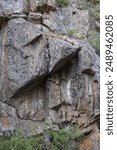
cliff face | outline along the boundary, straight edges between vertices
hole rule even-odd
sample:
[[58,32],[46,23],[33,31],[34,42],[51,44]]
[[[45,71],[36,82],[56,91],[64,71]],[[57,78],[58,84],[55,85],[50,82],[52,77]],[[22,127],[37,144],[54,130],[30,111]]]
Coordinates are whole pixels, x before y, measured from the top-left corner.
[[83,10],[78,0],[71,0],[67,6],[63,7],[58,7],[58,3],[54,0],[1,0],[0,3],[0,134],[3,135],[12,133],[16,128],[20,128],[24,134],[28,135],[31,131],[31,130],[34,125],[36,134],[43,132],[43,128],[46,121],[50,126],[55,123],[57,127],[62,127],[72,123],[80,125],[78,126],[86,136],[85,140],[81,144],[81,150],[99,150],[99,57],[90,44],[86,41],[88,34],[91,30],[96,28],[94,24],[92,25],[91,17],[88,10]]

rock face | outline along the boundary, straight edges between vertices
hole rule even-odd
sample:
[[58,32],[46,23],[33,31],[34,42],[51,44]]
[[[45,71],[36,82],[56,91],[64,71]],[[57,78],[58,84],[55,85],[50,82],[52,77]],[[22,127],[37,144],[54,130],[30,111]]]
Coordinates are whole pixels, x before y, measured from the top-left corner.
[[39,134],[43,132],[45,122],[49,124],[50,126],[54,124],[60,127],[66,126],[69,124],[78,124],[82,132],[86,133],[86,138],[80,146],[82,150],[99,150],[99,106],[100,108],[99,99],[99,57],[95,52],[95,51],[90,44],[86,42],[87,35],[90,29],[90,19],[91,17],[88,10],[81,10],[78,1],[72,0],[70,2],[67,6],[59,8],[57,2],[54,0],[16,0],[1,0],[0,3],[0,135],[9,134],[13,132],[19,127],[25,135],[29,135],[34,125],[35,127],[35,134]]

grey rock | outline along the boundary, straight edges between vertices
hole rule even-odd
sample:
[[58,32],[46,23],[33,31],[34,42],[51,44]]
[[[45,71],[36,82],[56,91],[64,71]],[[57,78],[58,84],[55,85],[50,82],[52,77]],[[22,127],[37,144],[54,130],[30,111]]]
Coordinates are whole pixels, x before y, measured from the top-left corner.
[[16,18],[18,19],[11,19],[8,24],[7,37],[6,45],[10,45],[15,48],[17,49],[25,46],[29,44],[37,38],[39,37],[39,39],[42,35],[41,31],[36,27],[32,24],[21,18]]
[[42,21],[42,14],[40,13],[30,12],[28,16],[28,20],[31,22],[33,22],[37,24],[40,24]]
[[71,58],[75,55],[80,48],[80,47],[75,48],[74,46],[66,41],[59,39],[55,38],[51,38],[50,40],[49,38],[49,51],[50,55],[49,68],[50,73],[52,71],[56,71],[54,70],[58,69],[63,66],[64,62],[65,63]]
[[7,18],[4,14],[1,8],[0,9],[0,26],[6,19],[7,21]]
[[[6,66],[6,73],[4,78],[5,78],[3,82],[6,82],[5,88],[4,86],[2,92],[4,95],[3,99],[7,99],[11,96],[22,87],[36,78],[38,78],[35,76],[42,76],[46,74],[47,74],[46,56],[45,51],[46,40],[42,35],[41,31],[37,27],[21,18],[17,18],[19,19],[13,19],[9,21],[6,34],[6,41],[4,46],[6,47],[7,51],[3,52],[5,53],[6,60],[7,58],[8,63]],[[36,44],[30,44],[34,42]]]
[[29,5],[28,0],[17,0],[19,1],[11,0],[5,0],[7,1],[1,0],[0,3],[0,15],[2,10],[2,14],[3,13],[5,17],[9,17],[13,14],[21,14],[26,13],[27,14],[28,13]]
[[[56,126],[56,131],[60,128],[66,128],[72,124],[78,124],[80,131],[87,136],[80,144],[80,150],[99,150],[99,123],[100,97],[99,90],[100,86],[99,84],[100,80],[99,73],[99,57],[96,52],[88,42],[86,42],[90,32],[99,29],[99,24],[96,24],[89,14],[89,11],[82,8],[79,0],[73,0],[69,1],[69,4],[60,8],[55,0],[1,0],[0,3],[0,135],[11,135],[16,129],[20,129],[22,133],[26,136],[42,134],[44,132],[45,124],[46,122],[51,127]],[[48,136],[46,139],[49,144],[50,140]]]
[[[27,120],[29,119],[33,121],[44,121],[46,116],[46,103],[45,90],[44,85],[40,85],[39,87],[34,88],[34,90],[31,90],[33,91],[28,93],[28,98],[26,93],[24,96],[17,98],[17,101],[19,102],[14,101],[14,103],[12,100],[12,105],[14,104],[15,107],[17,107],[17,112],[18,116],[22,119],[27,119]],[[22,100],[25,99],[25,101]]]
[[0,134],[2,135],[3,134],[7,135],[8,133],[8,135],[13,133],[15,130],[16,126],[18,119],[17,121],[16,110],[14,108],[4,103],[0,102]]
[[51,31],[55,31],[60,34],[72,35],[72,36],[83,39],[88,35],[89,27],[89,20],[90,16],[89,15],[89,11],[87,10],[80,10],[76,9],[73,7],[64,7],[66,8],[62,8],[62,11],[58,11],[60,10],[54,12],[50,12],[50,15],[46,15],[45,13],[43,16],[43,24],[47,26],[48,26],[48,29],[49,27]]
[[[96,114],[96,111],[99,110],[99,62],[99,58],[95,53],[93,49],[89,49],[87,44],[87,48],[86,50],[84,45],[80,52],[78,52],[78,56],[76,55],[65,64],[59,73],[57,72],[54,76],[53,74],[49,80],[48,78],[48,84],[49,82],[47,93],[48,91],[49,104],[49,108],[52,109],[49,113],[50,117],[50,120],[54,122],[62,123],[66,121],[68,122],[77,123],[81,126],[84,125],[88,125],[91,120],[91,116]],[[94,65],[93,62],[95,61],[86,56],[92,56],[91,58],[95,58],[97,61]],[[88,61],[85,66],[86,66],[86,70],[84,67],[84,63],[83,62],[87,60],[88,58]],[[92,63],[91,67],[93,67],[89,69],[88,69],[90,65],[88,65],[88,62]],[[85,111],[85,116],[82,116],[82,113],[83,115]],[[87,72],[82,72],[85,70]],[[81,118],[79,115],[81,114]],[[92,68],[95,68],[95,70],[93,69]]]
[[82,49],[82,50],[79,54],[79,63],[81,67],[81,71],[82,73],[91,74],[95,74],[97,71],[99,74],[99,56],[95,54],[95,50],[88,44],[85,44]]

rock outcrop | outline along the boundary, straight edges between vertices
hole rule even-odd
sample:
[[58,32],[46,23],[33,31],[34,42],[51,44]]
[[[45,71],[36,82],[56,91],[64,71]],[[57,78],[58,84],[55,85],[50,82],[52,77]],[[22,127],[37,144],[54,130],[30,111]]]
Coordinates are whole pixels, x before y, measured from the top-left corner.
[[1,0],[0,3],[0,135],[10,134],[18,128],[20,128],[25,135],[29,135],[34,125],[35,127],[35,134],[39,134],[43,132],[45,122],[50,126],[54,124],[59,127],[63,127],[72,124],[78,124],[80,129],[86,136],[83,142],[80,146],[82,150],[99,150],[99,109],[100,105],[99,100],[99,57],[90,44],[86,41],[88,34],[91,29],[91,17],[88,10],[82,10],[78,0],[71,0],[67,6],[63,7],[58,7],[56,0],[5,0]]

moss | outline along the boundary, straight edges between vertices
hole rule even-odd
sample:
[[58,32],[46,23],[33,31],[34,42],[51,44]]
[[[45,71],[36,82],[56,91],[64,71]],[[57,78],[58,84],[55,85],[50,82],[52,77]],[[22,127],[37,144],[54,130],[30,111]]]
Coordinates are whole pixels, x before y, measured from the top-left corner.
[[72,36],[73,36],[74,33],[77,33],[77,30],[73,28],[67,30],[67,35]]
[[69,4],[69,0],[56,0],[58,5],[61,7],[63,7]]

